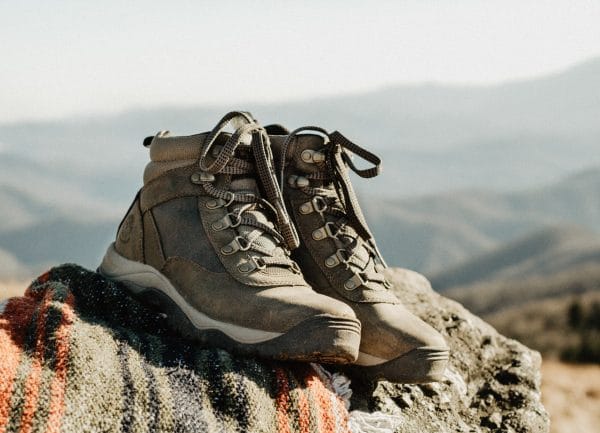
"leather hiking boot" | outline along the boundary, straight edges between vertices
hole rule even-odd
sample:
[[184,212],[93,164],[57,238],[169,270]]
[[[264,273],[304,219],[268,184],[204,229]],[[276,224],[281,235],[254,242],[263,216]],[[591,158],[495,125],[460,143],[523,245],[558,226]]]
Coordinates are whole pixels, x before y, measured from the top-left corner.
[[[374,155],[351,142],[338,132],[329,133],[321,128],[309,127],[300,128],[288,134],[277,124],[268,127],[280,176],[280,183],[287,208],[300,235],[301,245],[291,255],[297,261],[306,279],[315,291],[344,302],[351,306],[361,322],[362,332],[360,351],[356,364],[362,366],[362,371],[368,378],[381,378],[400,383],[418,383],[436,381],[442,378],[449,356],[448,348],[442,336],[429,325],[408,311],[389,289],[390,285],[383,276],[385,265],[359,206],[349,178],[349,168],[363,178],[375,177],[380,171],[380,159]],[[371,168],[360,170],[352,163],[352,153],[375,165]]]
[[[298,237],[286,211],[274,173],[272,153],[268,136],[248,112],[232,112],[225,116],[210,133],[176,137],[164,132],[145,140],[151,159],[144,172],[144,184],[119,227],[116,240],[108,249],[99,270],[106,277],[123,282],[128,289],[144,301],[164,312],[170,325],[185,336],[206,344],[245,354],[288,360],[346,363],[356,360],[360,339],[360,324],[351,308],[341,302],[313,291],[307,284],[289,251],[298,245]],[[225,132],[232,125],[233,133]]]

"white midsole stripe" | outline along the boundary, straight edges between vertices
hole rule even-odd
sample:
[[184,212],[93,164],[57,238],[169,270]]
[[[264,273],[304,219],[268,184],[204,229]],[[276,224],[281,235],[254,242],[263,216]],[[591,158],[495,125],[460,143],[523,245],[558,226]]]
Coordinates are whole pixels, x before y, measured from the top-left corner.
[[153,288],[161,291],[176,303],[196,328],[202,330],[215,329],[220,331],[239,343],[252,344],[264,342],[279,337],[282,333],[253,329],[215,320],[192,307],[179,293],[166,277],[157,270],[151,266],[124,258],[115,250],[114,243],[110,245],[99,269],[100,273],[108,278],[126,283],[127,287],[137,294],[147,288]]
[[359,352],[359,355],[355,363],[355,364],[363,366],[369,366],[378,365],[386,362],[390,360],[377,357],[363,352]]

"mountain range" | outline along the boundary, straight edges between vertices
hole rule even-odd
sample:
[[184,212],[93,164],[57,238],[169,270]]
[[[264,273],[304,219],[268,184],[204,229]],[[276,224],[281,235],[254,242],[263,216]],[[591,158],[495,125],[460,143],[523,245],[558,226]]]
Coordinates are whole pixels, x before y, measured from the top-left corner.
[[467,290],[481,293],[477,286],[499,284],[508,286],[544,278],[553,278],[568,270],[600,267],[600,235],[589,230],[585,230],[580,227],[559,226],[546,228],[508,243],[486,254],[480,255],[459,265],[441,272],[431,277],[432,284],[440,291],[451,291],[460,288],[463,292]]
[[338,129],[358,143],[378,153],[383,159],[384,170],[381,176],[369,182],[357,182],[357,190],[390,198],[411,197],[472,188],[491,189],[504,192],[543,186],[574,172],[600,165],[600,57],[561,72],[548,76],[490,86],[453,86],[437,84],[399,85],[359,94],[265,105],[248,103],[241,107],[170,107],[135,109],[116,114],[47,121],[26,121],[0,124],[0,149],[3,159],[10,157],[21,165],[35,161],[55,171],[60,170],[69,182],[84,178],[85,192],[101,199],[126,200],[139,183],[146,155],[141,145],[143,138],[163,128],[179,134],[188,134],[210,129],[223,114],[233,108],[251,110],[262,123],[281,123],[292,128],[308,124],[320,125],[330,130]]
[[505,335],[516,339],[552,358],[559,357],[571,361],[600,362],[600,329],[598,324],[600,307],[600,236],[596,233],[572,227],[544,229],[530,235],[434,276],[432,280],[438,289],[479,315]]
[[434,276],[437,272],[453,267],[470,258],[495,249],[503,244],[548,226],[577,225],[595,232],[600,232],[600,167],[573,175],[553,184],[540,188],[511,193],[502,193],[478,190],[452,192],[417,198],[392,200],[365,198],[366,213],[384,255],[392,264],[404,266],[424,272],[429,276]]
[[[338,130],[383,157],[384,175],[367,182],[357,178],[355,184],[371,226],[389,265],[402,266],[424,272],[443,288],[462,265],[467,273],[470,261],[545,228],[578,226],[592,234],[600,231],[600,58],[550,76],[491,86],[447,86],[435,84],[396,86],[362,94],[266,105],[246,104],[262,123],[277,122],[294,127],[304,124],[316,124]],[[15,273],[29,273],[56,262],[73,261],[93,268],[114,235],[119,220],[141,183],[141,174],[148,157],[141,140],[163,128],[184,134],[209,129],[228,108],[220,107],[166,107],[132,110],[112,115],[80,117],[60,120],[0,123],[0,259],[0,278]]]
[[[363,207],[384,256],[390,265],[408,267],[425,273],[432,278],[436,288],[443,290],[459,285],[467,285],[483,277],[490,277],[496,272],[506,277],[508,270],[499,271],[487,265],[514,261],[515,266],[524,266],[530,252],[545,252],[551,255],[551,246],[559,242],[565,254],[580,258],[588,254],[594,259],[595,237],[600,231],[600,168],[583,172],[546,187],[523,192],[503,194],[483,191],[451,193],[412,199],[387,200],[364,197]],[[114,235],[120,218],[127,208],[128,203],[109,206],[105,203],[86,201],[76,205],[76,196],[70,196],[75,201],[69,205],[59,206],[51,200],[43,199],[17,187],[0,186],[0,218],[8,223],[0,227],[0,250],[4,250],[4,264],[4,274],[10,274],[9,263],[14,270],[31,268],[37,271],[48,264],[67,261],[77,262],[87,266],[95,266]],[[506,250],[495,250],[507,244]],[[545,229],[541,234],[529,234]],[[470,262],[474,257],[481,261]]]

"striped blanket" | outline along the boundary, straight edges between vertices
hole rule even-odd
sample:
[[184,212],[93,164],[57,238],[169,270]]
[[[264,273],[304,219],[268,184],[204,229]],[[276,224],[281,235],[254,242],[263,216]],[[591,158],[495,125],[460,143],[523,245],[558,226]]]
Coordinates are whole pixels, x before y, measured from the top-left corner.
[[135,432],[348,432],[348,414],[344,401],[331,387],[331,378],[316,365],[276,362],[233,356],[222,350],[198,347],[174,335],[166,328],[164,318],[128,297],[120,286],[76,265],[64,265],[52,269],[32,283],[23,297],[9,299],[0,315],[0,432]]

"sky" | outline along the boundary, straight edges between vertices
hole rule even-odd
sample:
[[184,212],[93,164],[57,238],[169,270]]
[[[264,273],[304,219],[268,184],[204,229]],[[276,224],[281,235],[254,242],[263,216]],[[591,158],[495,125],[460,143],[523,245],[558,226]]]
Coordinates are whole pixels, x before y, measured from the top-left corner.
[[123,111],[128,109],[279,101],[367,91],[389,85],[430,82],[484,85],[548,74],[600,55],[600,1],[511,0],[451,1],[416,0],[392,1],[323,0],[291,1],[97,1],[0,1],[0,123],[32,119],[48,119]]

